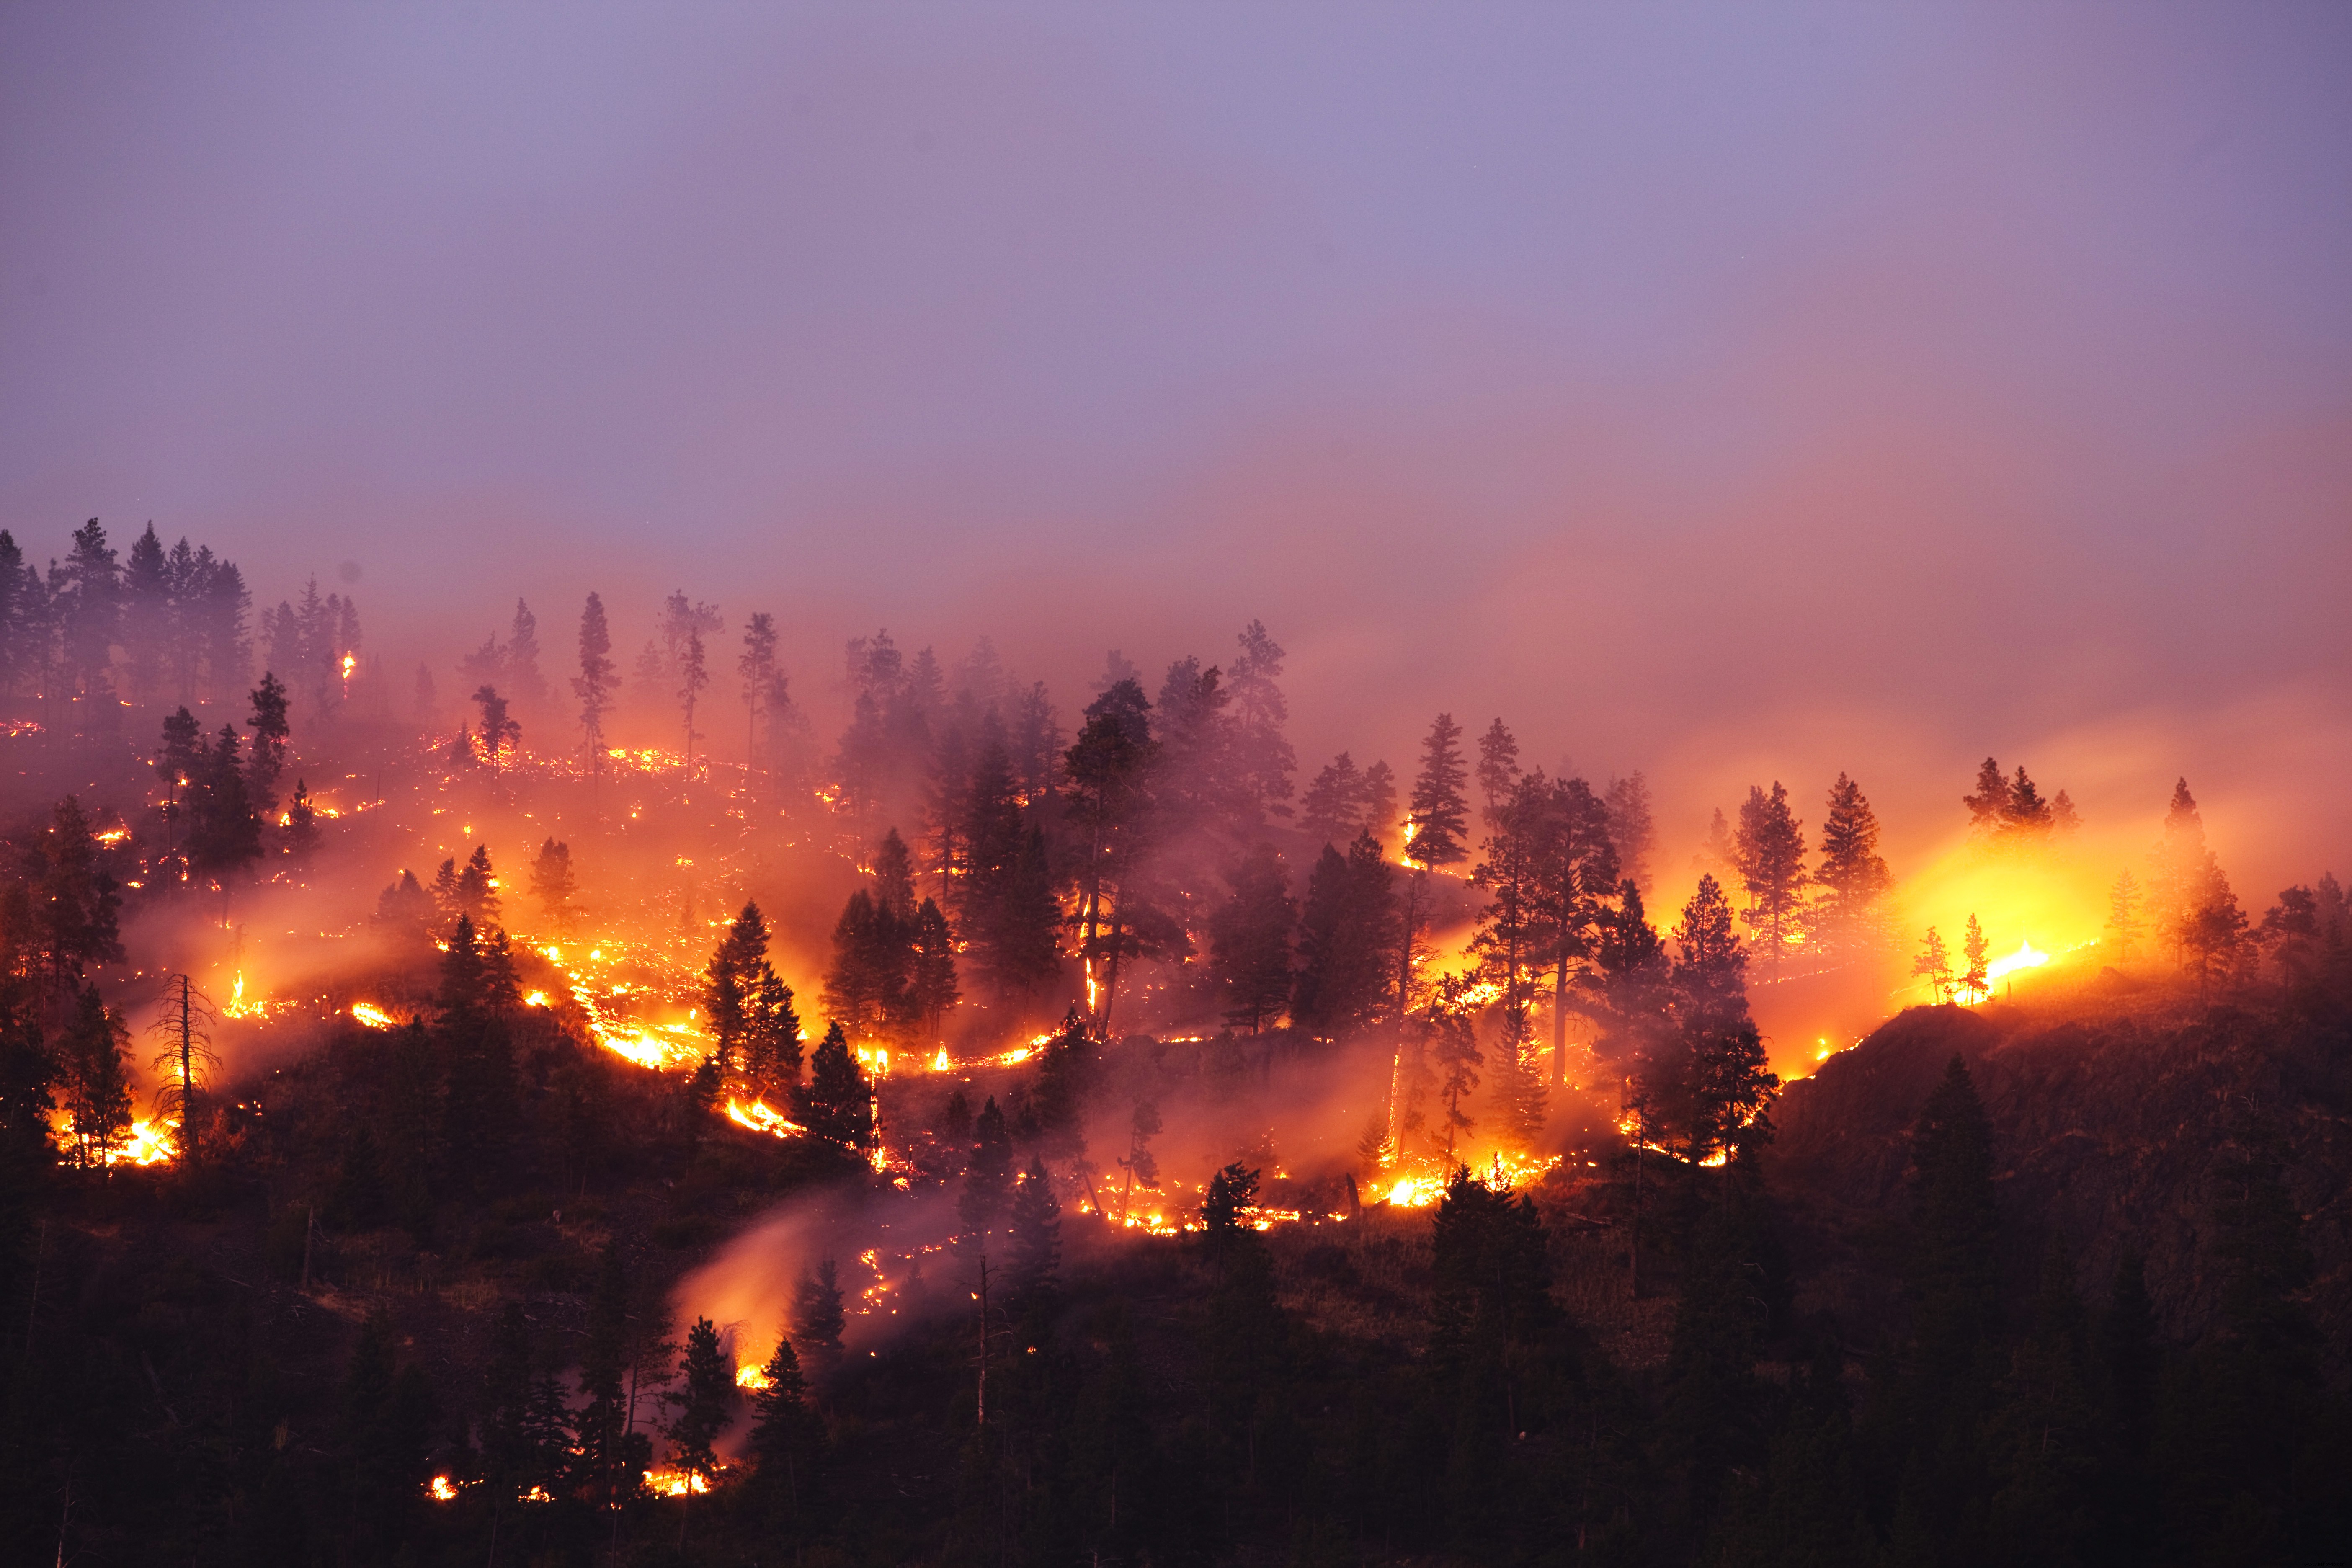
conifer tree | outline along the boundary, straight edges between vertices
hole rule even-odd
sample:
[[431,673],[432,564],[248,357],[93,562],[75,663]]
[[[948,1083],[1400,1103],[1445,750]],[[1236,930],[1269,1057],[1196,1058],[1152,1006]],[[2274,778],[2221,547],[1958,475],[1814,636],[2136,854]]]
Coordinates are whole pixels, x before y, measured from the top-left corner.
[[226,890],[228,880],[241,868],[262,858],[261,824],[248,793],[239,758],[239,742],[234,728],[225,724],[212,746],[199,756],[199,774],[190,793],[191,816],[190,858],[195,868],[208,875]]
[[1748,1017],[1744,979],[1748,958],[1733,930],[1731,909],[1712,876],[1702,875],[1691,900],[1686,904],[1674,933],[1678,952],[1671,971],[1676,1012],[1685,1026],[1712,1031],[1736,1026]]
[[947,920],[935,900],[926,897],[917,910],[911,931],[908,994],[908,1005],[927,1039],[936,1042],[941,1036],[945,1016],[961,999],[955,962],[953,939]]
[[509,702],[492,685],[484,684],[476,690],[472,699],[480,709],[481,721],[479,742],[485,758],[495,773],[505,755],[518,745],[521,731],[520,723],[509,716]]
[[749,1442],[759,1479],[782,1497],[792,1529],[798,1533],[805,1491],[814,1486],[814,1464],[820,1431],[815,1412],[810,1407],[806,1380],[789,1335],[780,1335],[776,1349],[761,1369],[761,1375],[750,1397],[755,1417]]
[[1123,882],[1139,867],[1141,815],[1147,804],[1146,786],[1157,755],[1149,721],[1149,703],[1132,677],[1115,681],[1087,709],[1087,721],[1064,759],[1069,786],[1066,810],[1088,849],[1080,879],[1079,952],[1087,967],[1089,1009],[1102,1028],[1110,1005],[1110,985],[1096,984],[1098,968],[1115,971],[1118,951],[1117,908],[1125,902]]
[[1119,1221],[1123,1226],[1131,1219],[1134,1189],[1139,1184],[1156,1189],[1160,1179],[1160,1170],[1150,1142],[1162,1131],[1164,1124],[1156,1101],[1139,1099],[1132,1107],[1129,1121],[1129,1140],[1126,1152],[1115,1162],[1124,1173],[1121,1184]]
[[823,1258],[813,1275],[803,1273],[796,1288],[791,1337],[802,1346],[823,1352],[839,1352],[845,1316],[834,1258]]
[[149,1064],[160,1085],[156,1098],[158,1113],[173,1118],[177,1129],[178,1156],[183,1168],[194,1168],[200,1160],[198,1103],[202,1092],[211,1085],[222,1064],[212,1047],[212,1031],[218,1019],[211,1005],[185,974],[167,976],[163,1004],[149,1034],[162,1047]]
[[1301,798],[1298,819],[1300,827],[1312,841],[1342,842],[1353,836],[1358,825],[1362,786],[1361,775],[1348,752],[1343,752],[1319,772]]
[[651,1447],[644,1435],[633,1432],[625,1390],[629,1359],[629,1280],[617,1240],[608,1240],[600,1257],[597,1279],[591,1299],[579,1366],[579,1391],[583,1400],[573,1423],[578,1450],[572,1461],[575,1494],[596,1508],[610,1510],[635,1490]]
[[1649,883],[1651,861],[1655,850],[1655,831],[1651,795],[1645,774],[1638,769],[1626,776],[1611,780],[1605,794],[1609,829],[1623,878],[1641,887]]
[[604,716],[610,711],[621,679],[611,655],[613,646],[605,609],[597,592],[590,592],[584,603],[577,638],[579,673],[570,683],[579,705],[579,718],[592,777],[601,777],[605,768]]
[[1375,761],[1362,773],[1358,796],[1360,806],[1359,817],[1363,831],[1369,832],[1384,847],[1388,837],[1398,829],[1398,797],[1394,772],[1384,761]]
[[1990,985],[1988,973],[1990,945],[1973,911],[1969,917],[1963,941],[1964,967],[1957,982],[1957,988],[1976,1001],[1983,1001],[1990,995]]
[[76,795],[68,795],[59,801],[37,842],[31,869],[36,873],[32,889],[52,986],[69,995],[89,966],[124,959],[119,929],[120,894],[101,858],[101,846]]
[[537,721],[551,693],[540,667],[540,649],[536,636],[536,618],[521,597],[518,598],[509,637],[505,673],[510,692]]
[[1778,981],[1786,960],[1801,939],[1803,921],[1802,896],[1809,880],[1801,826],[1790,811],[1785,788],[1776,780],[1769,795],[1759,786],[1752,786],[1741,808],[1734,839],[1734,862],[1748,900],[1742,916],[1761,950],[1767,979]]
[[1288,816],[1296,756],[1283,732],[1287,716],[1286,702],[1277,682],[1283,672],[1285,651],[1266,632],[1262,623],[1254,619],[1238,636],[1239,652],[1230,667],[1231,757],[1241,799],[1248,815],[1244,820],[1261,820],[1265,815]]
[[1059,1257],[1060,1212],[1042,1157],[1034,1154],[1013,1194],[1009,1215],[1011,1293],[1016,1311],[1034,1313],[1050,1300],[1055,1288]]
[[1255,1036],[1279,1018],[1290,994],[1292,931],[1297,922],[1297,902],[1288,892],[1286,873],[1272,846],[1261,843],[1253,847],[1227,876],[1232,896],[1213,913],[1210,921],[1212,964],[1226,1000],[1224,1021]]
[[2000,827],[2003,837],[2023,843],[2038,844],[2047,839],[2055,823],[2052,805],[2044,800],[2021,763],[2010,785],[2008,798],[2001,809]]
[[811,1057],[811,1080],[795,1088],[794,1098],[799,1120],[814,1134],[863,1154],[870,1146],[874,1127],[871,1087],[849,1047],[839,1022],[835,1021]]
[[747,712],[747,763],[756,769],[763,753],[760,731],[764,705],[779,674],[777,664],[778,635],[773,616],[768,612],[755,612],[746,619],[743,637],[743,650],[737,664]]
[[717,1474],[716,1439],[734,1422],[737,1390],[732,1367],[720,1346],[717,1329],[708,1317],[698,1317],[688,1332],[681,1372],[683,1386],[670,1396],[677,1411],[667,1427],[672,1460],[681,1468],[709,1483]]
[[1880,908],[1894,881],[1883,858],[1876,853],[1880,827],[1874,813],[1857,784],[1842,772],[1830,792],[1820,847],[1822,860],[1812,880],[1822,892],[1811,912],[1811,924],[1828,954],[1840,958],[1857,956],[1878,948],[1885,940]]
[[1517,742],[1500,717],[1496,717],[1480,740],[1476,778],[1484,798],[1484,816],[1490,828],[1495,828],[1519,777]]
[[709,685],[706,648],[699,627],[689,628],[679,659],[676,697],[684,716],[684,771],[690,779],[693,774],[693,745],[702,736],[696,727],[696,712],[703,692]]
[[1936,927],[1930,926],[1927,930],[1911,971],[1913,975],[1924,979],[1930,990],[1932,999],[1939,1005],[1950,1001],[1956,985],[1956,978],[1948,947]]
[[1564,1087],[1568,1016],[1571,1008],[1571,985],[1591,971],[1608,901],[1620,892],[1621,863],[1612,837],[1609,809],[1580,777],[1555,781],[1542,807],[1534,857],[1534,905],[1538,960],[1551,971],[1551,1086]]
[[[1468,773],[1460,749],[1461,728],[1444,712],[1435,718],[1423,746],[1423,759],[1413,787],[1400,858],[1410,868],[1402,901],[1402,937],[1397,956],[1395,1006],[1400,1037],[1392,1083],[1403,1079],[1412,1000],[1412,972],[1429,871],[1465,860],[1467,804],[1462,793]],[[1391,1106],[1391,1127],[1401,1131],[1403,1107]]]
[[2108,914],[2103,935],[2116,964],[2128,963],[2147,928],[2141,914],[2142,896],[2138,881],[2126,868],[2111,886]]
[[959,1216],[968,1233],[982,1237],[1003,1217],[1013,1184],[1012,1147],[1003,1115],[992,1096],[985,1103],[977,1121],[975,1141],[966,1170],[958,1205]]
[[1476,1040],[1470,982],[1463,976],[1448,975],[1440,979],[1428,1010],[1432,1036],[1431,1055],[1439,1079],[1435,1090],[1445,1105],[1443,1152],[1449,1166],[1455,1163],[1457,1145],[1475,1130],[1475,1123],[1461,1108],[1477,1086],[1484,1058]]
[[129,1033],[118,1016],[105,1006],[95,985],[82,985],[75,994],[75,1010],[60,1050],[65,1063],[63,1107],[69,1118],[71,1151],[75,1163],[86,1168],[102,1165],[127,1142],[133,1119],[131,1090],[123,1053]]
[[531,863],[530,877],[531,891],[552,931],[568,939],[576,927],[576,900],[578,886],[568,845],[548,837]]
[[266,816],[276,806],[276,788],[288,761],[289,733],[288,691],[273,674],[266,672],[261,682],[251,693],[251,716],[247,724],[254,732],[247,762],[248,793],[256,811]]
[[1334,1039],[1372,1025],[1386,1013],[1387,988],[1398,931],[1391,870],[1381,858],[1378,840],[1360,831],[1345,856],[1327,844],[1311,874],[1298,919],[1298,966],[1289,1002],[1293,1025],[1320,1038]]
[[1973,793],[1961,798],[1969,812],[1971,833],[1980,838],[1989,838],[1999,834],[2009,816],[2011,804],[2009,781],[1994,758],[1988,756],[1980,766]]

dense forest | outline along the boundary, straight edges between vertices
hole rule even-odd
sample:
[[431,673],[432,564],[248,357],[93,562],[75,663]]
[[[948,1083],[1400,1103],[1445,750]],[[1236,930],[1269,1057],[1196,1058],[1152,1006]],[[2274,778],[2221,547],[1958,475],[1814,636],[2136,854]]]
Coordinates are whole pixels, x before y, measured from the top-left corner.
[[[775,619],[670,595],[625,676],[604,599],[589,595],[561,666],[524,600],[482,644],[399,680],[362,647],[357,605],[315,585],[257,617],[236,565],[149,529],[121,556],[94,520],[43,573],[0,532],[0,693],[16,770],[0,829],[1,1535],[12,1561],[233,1563],[2303,1563],[2340,1557],[2347,1518],[2352,912],[2332,875],[2244,910],[2181,779],[2127,865],[2097,865],[2074,800],[1992,759],[1941,796],[1978,888],[2098,879],[2097,939],[2029,970],[1979,921],[1916,922],[1857,771],[1823,786],[1819,827],[1782,782],[1759,783],[1691,843],[1658,823],[1647,778],[1524,766],[1511,726],[1430,719],[1403,763],[1294,755],[1280,644],[1253,620],[1223,661],[1175,658],[1157,684],[1117,651],[1069,713],[982,642],[951,663],[877,632],[795,696]],[[1918,1002],[1786,1083],[1758,1009],[1816,983]]]

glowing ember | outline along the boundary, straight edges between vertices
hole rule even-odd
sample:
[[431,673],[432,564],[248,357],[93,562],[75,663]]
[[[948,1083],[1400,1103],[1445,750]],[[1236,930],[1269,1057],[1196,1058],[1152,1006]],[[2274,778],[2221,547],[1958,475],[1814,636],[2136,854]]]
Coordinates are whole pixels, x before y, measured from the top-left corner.
[[544,991],[534,990],[523,998],[524,1005],[534,1007],[544,1007],[550,1005],[549,997]]
[[459,1495],[457,1487],[448,1475],[436,1475],[429,1483],[428,1493],[434,1500],[443,1502],[454,1501]]

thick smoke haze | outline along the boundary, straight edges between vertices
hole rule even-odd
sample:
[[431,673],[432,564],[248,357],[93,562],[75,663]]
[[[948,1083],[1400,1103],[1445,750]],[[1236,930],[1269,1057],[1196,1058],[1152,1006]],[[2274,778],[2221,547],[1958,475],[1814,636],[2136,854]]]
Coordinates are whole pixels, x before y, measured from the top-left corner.
[[1937,852],[1972,764],[1990,750],[2070,785],[2090,821],[2151,833],[2174,774],[2187,773],[2252,896],[2347,857],[2352,481],[2352,22],[2339,7],[1724,12],[1287,8],[1260,16],[1034,7],[948,14],[848,8],[232,10],[15,6],[0,26],[0,521],[39,553],[93,514],[123,541],[149,519],[244,562],[265,605],[355,563],[373,655],[442,671],[529,596],[554,665],[585,591],[605,594],[625,659],[669,590],[779,616],[797,690],[833,733],[841,639],[881,626],[952,658],[982,632],[1073,707],[1101,650],[1217,660],[1252,616],[1283,639],[1301,759],[1349,748],[1400,764],[1432,710],[1510,718],[1532,762],[1651,774],[1669,863],[1751,782],[1780,776],[1807,803],[1843,767],[1873,789],[1900,871]]

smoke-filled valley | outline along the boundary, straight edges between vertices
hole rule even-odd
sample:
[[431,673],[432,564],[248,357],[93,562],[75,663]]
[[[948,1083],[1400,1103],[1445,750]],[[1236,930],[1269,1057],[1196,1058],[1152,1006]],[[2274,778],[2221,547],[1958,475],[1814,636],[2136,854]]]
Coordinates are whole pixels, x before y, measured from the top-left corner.
[[1297,755],[1279,629],[1254,620],[1187,649],[1069,651],[1070,684],[1009,670],[989,638],[950,648],[878,630],[793,669],[770,612],[652,593],[514,608],[489,639],[408,664],[373,651],[403,609],[310,586],[258,614],[235,563],[90,521],[43,573],[0,533],[8,861],[0,900],[7,1408],[0,1494],[11,1557],[216,1563],[2295,1561],[2345,1537],[2352,920],[2326,867],[2268,896],[2233,883],[2190,781],[2149,772],[2137,816],[2104,821],[2014,757],[1954,778],[1762,778],[1697,822],[1660,807],[1675,782],[1542,765],[1471,689],[1399,754]]

